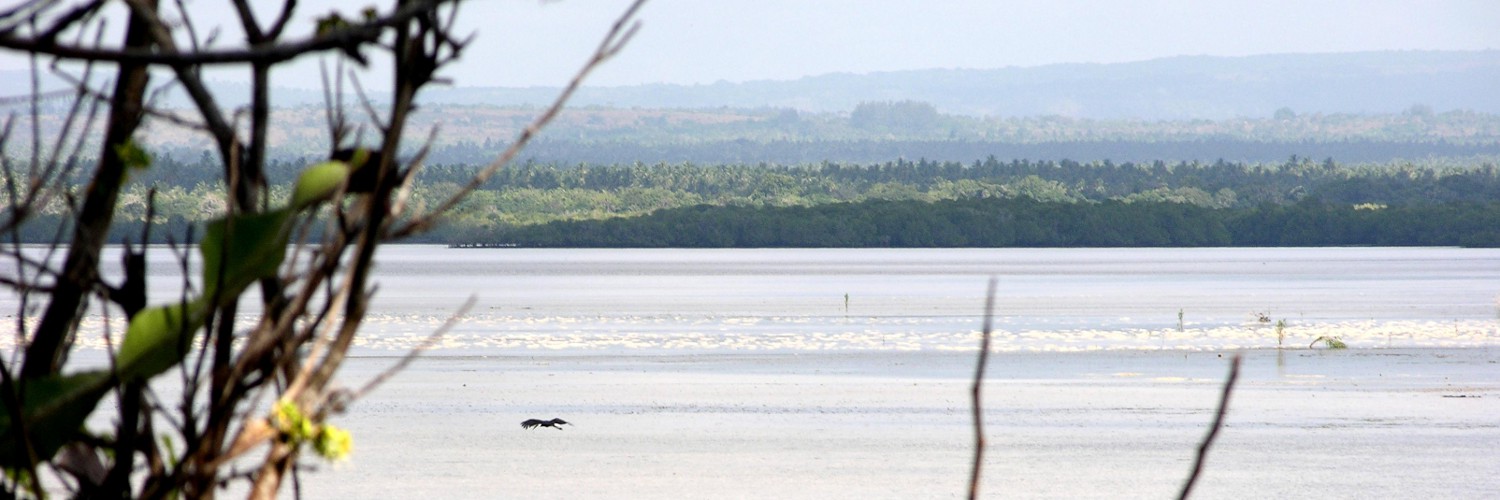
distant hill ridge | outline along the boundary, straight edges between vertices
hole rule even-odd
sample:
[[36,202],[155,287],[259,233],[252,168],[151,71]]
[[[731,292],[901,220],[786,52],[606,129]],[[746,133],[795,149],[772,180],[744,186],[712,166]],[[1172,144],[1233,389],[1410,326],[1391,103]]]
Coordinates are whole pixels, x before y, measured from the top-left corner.
[[[995,69],[931,69],[860,74],[836,73],[785,81],[722,82],[708,85],[653,84],[615,87],[587,87],[576,95],[572,104],[646,108],[781,107],[817,112],[848,111],[862,101],[915,100],[929,102],[945,113],[999,116],[1058,115],[1102,119],[1218,119],[1268,116],[1281,107],[1299,113],[1392,113],[1420,104],[1439,112],[1458,109],[1500,114],[1500,50],[1478,51],[1403,51],[1309,54],[1284,54],[1237,57],[1183,56],[1117,64],[1063,64]],[[431,90],[425,97],[429,102],[506,105],[542,104],[556,95],[556,88],[455,88]]]
[[[585,86],[571,101],[572,106],[603,106],[627,108],[788,108],[813,112],[848,112],[861,102],[914,100],[931,103],[942,113],[978,116],[1061,116],[1096,119],[1167,120],[1267,117],[1284,107],[1298,114],[1392,114],[1420,105],[1438,113],[1457,109],[1500,114],[1500,50],[1478,51],[1399,51],[1263,55],[1236,57],[1178,56],[1137,62],[1104,64],[1069,64],[991,69],[930,69],[859,74],[833,73],[786,81],[723,82],[701,85],[653,84],[611,87]],[[556,97],[558,88],[465,87],[430,88],[419,98],[431,104],[518,106],[544,105]],[[322,91],[278,86],[271,91],[277,107],[321,104]],[[213,81],[212,85],[224,106],[244,105],[245,84]],[[24,71],[0,71],[0,82],[28,82]],[[11,96],[24,94],[25,85],[0,85]],[[186,97],[169,95],[161,102],[186,107]],[[44,75],[43,88],[58,89],[62,83]]]

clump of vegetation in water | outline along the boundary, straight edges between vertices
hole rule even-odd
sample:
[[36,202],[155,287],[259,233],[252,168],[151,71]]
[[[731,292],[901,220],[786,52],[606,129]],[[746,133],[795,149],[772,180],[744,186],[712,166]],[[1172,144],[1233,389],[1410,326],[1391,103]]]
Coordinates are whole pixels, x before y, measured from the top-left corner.
[[1278,344],[1278,349],[1282,348],[1284,343],[1286,323],[1285,319],[1280,319],[1275,323],[1275,328]]
[[1315,348],[1319,342],[1323,342],[1328,349],[1345,349],[1348,347],[1346,343],[1342,341],[1339,337],[1325,335],[1317,338],[1309,345],[1310,349]]

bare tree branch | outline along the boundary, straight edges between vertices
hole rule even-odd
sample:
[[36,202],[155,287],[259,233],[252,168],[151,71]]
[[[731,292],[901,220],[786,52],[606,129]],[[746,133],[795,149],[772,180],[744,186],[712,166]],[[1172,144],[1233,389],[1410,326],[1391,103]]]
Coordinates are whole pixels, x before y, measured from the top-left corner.
[[[31,344],[26,348],[26,361],[21,371],[22,379],[37,378],[60,371],[78,319],[77,312],[85,302],[84,293],[95,285],[99,252],[111,222],[126,165],[114,148],[129,141],[140,122],[142,104],[148,77],[145,66],[128,65],[121,68],[110,112],[110,123],[100,155],[100,165],[88,188],[83,208],[74,231],[73,243],[69,247],[64,272],[65,279],[59,282]],[[126,46],[143,46],[147,44],[150,23],[140,13],[133,13],[126,37]]]
[[433,332],[416,347],[410,351],[398,362],[369,381],[357,391],[350,396],[349,401],[355,401],[364,397],[395,375],[403,370],[424,352],[432,347],[470,311],[477,301],[476,297],[471,295],[440,327]]
[[1232,391],[1236,383],[1240,368],[1242,355],[1237,354],[1231,359],[1229,375],[1223,386],[1217,411],[1215,417],[1207,434],[1198,447],[1192,470],[1184,483],[1178,498],[1184,500],[1188,498],[1202,470],[1208,451],[1214,442],[1221,427],[1226,414]]
[[256,20],[247,0],[233,0],[232,3],[235,9],[242,28],[246,32],[246,37],[253,48],[265,40],[259,24]]
[[395,27],[444,4],[454,3],[458,0],[416,0],[406,2],[392,13],[370,23],[354,24],[303,40],[289,42],[265,48],[248,48],[192,53],[165,53],[144,49],[125,48],[121,49],[104,49],[57,44],[53,42],[36,38],[18,37],[8,32],[0,33],[0,47],[55,56],[66,59],[157,65],[175,65],[196,66],[255,63],[279,63],[312,53],[340,50],[374,42],[389,28]]
[[[409,365],[472,307],[473,299],[408,356],[355,392],[328,387],[347,356],[378,287],[370,275],[377,249],[406,218],[415,175],[425,161],[438,126],[413,157],[397,159],[419,89],[441,80],[438,71],[459,57],[471,37],[454,36],[459,0],[392,0],[386,15],[370,9],[348,22],[332,14],[316,35],[284,44],[278,40],[294,14],[297,0],[282,0],[280,11],[254,11],[261,6],[249,0],[227,0],[247,36],[244,49],[211,50],[214,30],[202,40],[183,0],[119,0],[127,9],[111,8],[109,0],[26,0],[23,5],[0,7],[0,48],[19,48],[33,58],[32,91],[25,101],[32,113],[31,138],[37,138],[42,94],[35,69],[39,58],[56,55],[52,70],[69,78],[59,65],[83,63],[84,76],[73,80],[75,97],[56,146],[47,151],[33,143],[30,172],[0,156],[11,220],[3,226],[13,243],[21,241],[25,213],[52,197],[62,197],[65,221],[43,256],[13,248],[0,254],[14,260],[19,272],[0,283],[19,292],[24,313],[28,294],[45,293],[52,299],[36,333],[27,335],[30,320],[18,314],[16,369],[0,361],[0,398],[10,434],[22,440],[7,451],[25,477],[0,481],[8,493],[47,494],[48,488],[87,497],[98,493],[196,497],[210,496],[228,480],[246,481],[252,494],[273,497],[290,478],[292,494],[299,494],[297,459],[316,447],[306,436],[292,437],[264,419],[266,397],[292,404],[316,426]],[[128,260],[123,283],[99,274],[99,247],[114,226],[111,216],[124,201],[121,144],[127,144],[149,117],[203,131],[220,151],[228,210],[207,235],[226,253],[245,234],[265,238],[259,228],[272,225],[277,239],[295,234],[296,246],[261,266],[219,252],[217,282],[191,286],[187,254],[179,255],[184,284],[175,311],[193,318],[171,338],[181,351],[144,375],[112,358],[143,337],[154,343],[150,320],[117,340],[105,326],[110,372],[126,378],[115,389],[114,431],[81,437],[61,459],[50,444],[27,444],[27,427],[51,416],[30,417],[19,402],[30,377],[57,376],[92,299],[103,303],[106,324],[116,311],[155,311],[142,292],[145,273]],[[316,207],[299,203],[271,213],[263,172],[270,129],[270,74],[281,61],[328,48],[362,62],[362,48],[392,58],[396,77],[389,107],[373,120],[382,135],[365,162]],[[632,20],[643,1],[633,3],[556,102],[488,172],[501,168],[550,120],[593,69],[619,52],[640,26]],[[206,66],[225,63],[252,70],[251,106],[241,110],[223,109],[202,79]],[[91,185],[76,201],[67,178],[99,109],[110,113]],[[343,108],[342,66],[331,89],[325,80],[331,152],[338,152],[350,133]],[[246,292],[244,281],[226,287],[232,272],[235,280],[259,280],[265,303],[254,326],[244,332],[231,300]],[[270,451],[247,477],[232,470],[243,440],[224,441],[230,430],[272,441]],[[183,87],[203,123],[149,109],[163,91]],[[98,39],[106,24],[122,14],[130,19],[126,42],[107,46]],[[119,62],[112,92],[90,80],[92,64]],[[169,67],[177,77],[148,96],[148,66]],[[151,379],[167,373],[170,369],[183,391],[163,401]],[[153,421],[182,438],[183,450],[165,450],[156,438]],[[154,235],[155,192],[147,195],[142,241]],[[10,131],[29,125],[16,119],[0,122],[0,145],[13,138]],[[61,252],[69,255],[59,270],[51,259]],[[85,467],[95,462],[105,467],[102,476]],[[145,260],[127,245],[127,259]],[[63,231],[74,232],[64,246]]]
[[596,49],[591,57],[549,107],[521,132],[518,138],[496,159],[471,178],[469,182],[427,215],[412,220],[402,227],[392,232],[391,238],[398,239],[428,230],[436,223],[438,218],[450,211],[470,193],[482,186],[495,172],[509,164],[540,130],[553,120],[591,72],[618,53],[631,39],[640,27],[640,22],[633,18],[646,0],[635,0],[617,20]]
[[54,23],[52,27],[38,36],[38,40],[49,41],[54,40],[64,31],[73,26],[84,21],[98,11],[104,4],[105,0],[94,0],[84,4],[77,6],[72,10],[62,16]]
[[36,18],[42,11],[51,6],[55,2],[44,0],[28,0],[8,9],[0,12],[0,33],[12,31],[17,26],[30,22]]
[[272,22],[271,28],[265,31],[263,35],[265,38],[274,40],[279,38],[290,20],[297,7],[297,0],[285,0],[282,10],[277,19]]
[[[170,65],[204,119],[209,132],[214,138],[221,157],[225,164],[225,180],[230,189],[230,206],[243,210],[253,207],[254,187],[242,181],[258,179],[253,174],[243,173],[239,143],[232,125],[224,117],[221,109],[199,76],[197,67],[189,64],[178,63]],[[160,52],[171,54],[179,53],[172,36],[165,25],[154,15],[156,8],[152,5],[145,4],[146,0],[126,0],[136,15],[145,18],[149,32]]]
[[982,384],[986,369],[990,350],[993,312],[997,283],[997,278],[992,277],[988,284],[981,342],[975,374],[971,388],[972,414],[974,429],[975,448],[967,497],[972,500],[977,498],[986,443],[982,418],[983,411],[982,398]]

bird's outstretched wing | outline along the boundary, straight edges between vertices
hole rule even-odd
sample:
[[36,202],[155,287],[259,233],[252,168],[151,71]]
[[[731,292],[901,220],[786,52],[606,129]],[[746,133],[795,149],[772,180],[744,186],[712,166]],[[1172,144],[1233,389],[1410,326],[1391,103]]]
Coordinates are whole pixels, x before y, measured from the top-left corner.
[[523,428],[528,429],[534,428],[546,422],[536,419],[529,419],[522,422],[521,425]]

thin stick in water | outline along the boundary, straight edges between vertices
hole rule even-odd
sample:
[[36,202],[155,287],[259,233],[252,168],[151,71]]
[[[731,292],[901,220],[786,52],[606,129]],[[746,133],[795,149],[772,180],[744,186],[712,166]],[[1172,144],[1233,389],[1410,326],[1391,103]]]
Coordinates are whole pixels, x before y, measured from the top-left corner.
[[992,277],[988,284],[981,342],[975,375],[971,391],[974,431],[975,449],[968,494],[968,498],[972,500],[977,498],[979,484],[981,473],[985,441],[982,417],[983,408],[981,400],[982,383],[986,369],[990,346],[992,327],[992,321],[997,281],[997,279]]
[[1202,470],[1203,464],[1209,449],[1215,440],[1223,422],[1233,388],[1236,383],[1241,362],[1241,356],[1237,354],[1231,360],[1230,371],[1227,379],[1223,386],[1222,392],[1217,412],[1210,429],[1198,448],[1196,457],[1190,474],[1185,482],[1178,498],[1184,500],[1188,498]]

